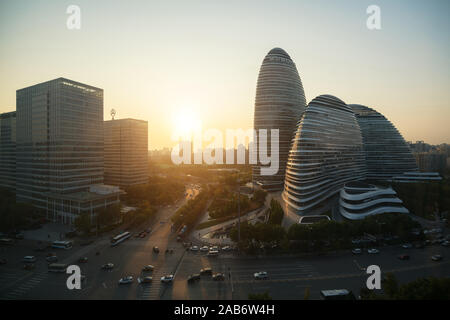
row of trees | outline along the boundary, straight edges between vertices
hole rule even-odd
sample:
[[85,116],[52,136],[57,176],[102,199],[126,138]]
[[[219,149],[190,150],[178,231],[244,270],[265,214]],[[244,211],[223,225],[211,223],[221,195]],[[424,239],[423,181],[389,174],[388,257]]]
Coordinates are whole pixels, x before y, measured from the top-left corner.
[[210,187],[204,186],[198,195],[194,199],[190,199],[187,203],[176,211],[172,218],[172,222],[173,222],[176,229],[180,228],[181,226],[186,225],[190,229],[197,221],[206,208],[211,192]]
[[109,226],[113,224],[121,222],[121,208],[120,204],[118,204],[105,208],[99,209],[93,217],[90,213],[84,213],[80,215],[75,219],[74,224],[75,228],[85,234],[89,234],[94,227],[97,231],[101,231],[104,228]]
[[[372,216],[362,220],[338,222],[334,221],[323,221],[310,225],[294,224],[287,231],[276,223],[257,223],[253,225],[246,222],[241,224],[241,246],[250,250],[258,248],[262,245],[270,245],[277,244],[286,250],[293,249],[303,251],[320,251],[324,249],[343,249],[349,247],[351,238],[361,237],[366,234],[379,235],[397,235],[404,240],[410,240],[415,236],[411,234],[412,230],[421,226],[419,224],[407,216],[399,214],[385,214],[378,216]],[[238,240],[238,231],[236,226],[230,230],[230,238],[237,243]],[[272,210],[279,211],[278,207],[274,201]],[[277,222],[280,220],[273,218]]]
[[125,188],[126,193],[125,200],[131,205],[141,205],[142,202],[148,202],[153,206],[171,204],[184,195],[185,189],[183,182],[156,176],[152,176],[147,184],[130,186]]
[[427,277],[429,278],[421,278],[405,284],[400,284],[396,278],[392,273],[387,273],[385,278],[382,281],[383,293],[376,293],[372,290],[363,287],[360,292],[361,299],[368,300],[450,300],[450,278],[447,277],[443,278]]
[[273,199],[272,198],[270,205],[270,207],[268,211],[269,216],[268,223],[271,224],[277,225],[281,225],[283,218],[284,213],[282,208],[280,204],[277,200]]

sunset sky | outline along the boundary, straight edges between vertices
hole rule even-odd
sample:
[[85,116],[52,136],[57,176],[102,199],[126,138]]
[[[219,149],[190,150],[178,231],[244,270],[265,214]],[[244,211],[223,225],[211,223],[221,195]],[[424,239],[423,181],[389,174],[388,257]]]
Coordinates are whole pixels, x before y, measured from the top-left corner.
[[[110,119],[109,110],[113,108],[117,110],[116,118],[135,118],[149,121],[149,149],[174,146],[170,136],[181,116],[195,123],[201,122],[204,128],[251,128],[253,124],[254,99],[259,68],[265,55],[274,47],[282,47],[296,63],[305,91],[307,103],[319,94],[332,94],[346,102],[367,105],[384,114],[400,131],[406,140],[421,140],[434,144],[450,142],[450,1],[373,0],[335,1],[248,1],[242,0],[120,1],[82,0],[58,1],[0,0],[0,113],[15,110],[17,89],[59,77],[64,77],[104,89],[104,118]],[[366,7],[376,3],[381,9],[381,30],[368,30]],[[68,30],[66,8],[73,3],[81,8],[81,30]]]

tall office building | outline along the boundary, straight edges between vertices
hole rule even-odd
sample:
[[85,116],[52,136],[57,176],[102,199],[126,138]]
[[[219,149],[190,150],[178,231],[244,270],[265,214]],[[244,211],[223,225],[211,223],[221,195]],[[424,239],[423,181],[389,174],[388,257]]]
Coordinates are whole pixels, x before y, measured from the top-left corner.
[[15,189],[16,173],[16,112],[10,112],[6,113],[0,114],[0,187],[7,188],[13,190]]
[[[306,103],[303,87],[295,64],[288,54],[282,49],[278,48],[273,48],[266,56],[263,61],[259,74],[256,92],[254,118],[254,128],[256,131],[256,141],[258,144],[258,151],[261,147],[259,143],[260,138],[259,133],[259,129],[267,129],[267,144],[269,152],[278,164],[278,172],[273,175],[261,175],[261,168],[271,166],[262,164],[258,156],[257,160],[257,164],[253,166],[253,182],[270,191],[282,190],[285,176],[286,163],[292,139],[295,133],[296,125],[305,109]],[[279,129],[279,152],[277,155],[274,148],[270,153],[271,148],[270,144],[271,138],[270,133],[271,129]]]
[[144,184],[148,182],[148,121],[132,119],[120,119],[118,120],[104,121],[104,150],[105,172],[104,179],[105,183],[111,185],[124,186],[140,184]]
[[364,180],[366,170],[361,133],[355,116],[351,109],[342,100],[330,95],[322,95],[310,101],[298,125],[297,130],[288,159],[284,191],[282,195],[286,205],[286,216],[293,221],[298,220],[298,215],[311,214],[321,214],[330,209],[328,199],[338,193],[345,183],[355,180]]
[[36,207],[46,210],[52,219],[67,222],[72,222],[76,215],[86,211],[92,213],[95,208],[111,203],[118,203],[118,193],[111,192],[108,199],[97,194],[89,194],[91,187],[102,183],[104,162],[103,155],[103,90],[98,88],[63,78],[53,80],[17,90],[17,134],[16,195],[17,201],[31,203]]
[[418,167],[409,147],[400,133],[391,122],[378,112],[365,106],[356,104],[349,105],[352,109],[360,126],[367,167],[367,180],[388,180],[397,175],[407,172],[418,171]]

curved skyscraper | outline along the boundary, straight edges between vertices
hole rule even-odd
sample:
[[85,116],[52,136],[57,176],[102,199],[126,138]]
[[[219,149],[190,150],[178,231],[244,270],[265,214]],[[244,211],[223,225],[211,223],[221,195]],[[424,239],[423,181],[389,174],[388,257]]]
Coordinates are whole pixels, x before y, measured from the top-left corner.
[[285,176],[286,163],[292,139],[296,128],[296,124],[300,118],[302,113],[305,109],[306,103],[303,87],[298,73],[295,64],[287,53],[282,49],[278,48],[274,48],[266,55],[261,66],[258,79],[255,102],[254,127],[259,148],[260,129],[267,129],[267,147],[270,153],[271,129],[279,129],[279,153],[277,157],[274,147],[272,157],[272,161],[278,161],[278,172],[273,175],[265,175],[261,174],[261,167],[267,167],[271,166],[262,164],[258,156],[257,164],[253,168],[253,182],[270,191],[282,190]]
[[374,185],[364,183],[357,181],[359,182],[348,182],[340,192],[339,207],[340,214],[346,218],[352,220],[358,220],[363,219],[368,216],[385,213],[410,213],[403,205],[403,202],[396,196],[396,192],[390,187],[377,187]]
[[372,180],[389,180],[394,176],[403,174],[405,172],[418,171],[416,162],[408,146],[402,136],[392,123],[381,114],[374,110],[365,106],[356,104],[350,105],[355,115],[361,130],[367,167],[367,179]]
[[298,221],[299,215],[310,214],[321,214],[329,209],[329,201],[325,201],[340,191],[344,184],[350,181],[364,179],[366,171],[361,134],[358,123],[352,110],[342,100],[330,95],[321,95],[312,100],[308,105],[298,124],[297,130],[287,162],[286,175],[283,197],[286,207],[285,213],[290,221]]

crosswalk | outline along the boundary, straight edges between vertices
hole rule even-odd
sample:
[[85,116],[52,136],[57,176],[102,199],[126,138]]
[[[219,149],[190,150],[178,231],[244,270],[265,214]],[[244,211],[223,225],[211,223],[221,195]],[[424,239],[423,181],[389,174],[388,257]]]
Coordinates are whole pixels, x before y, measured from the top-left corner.
[[[25,280],[21,282],[16,286],[12,287],[7,293],[0,297],[0,299],[7,300],[15,300],[20,299],[29,291],[34,288],[38,285],[49,276],[47,272],[34,272],[31,276],[26,278]],[[10,277],[17,278],[17,274],[2,274],[2,277],[0,277],[0,284],[2,280],[6,280]]]
[[160,293],[161,285],[160,278],[164,275],[162,270],[160,269],[153,272],[152,277],[153,279],[151,284],[143,285],[142,292],[140,298],[142,300],[159,300],[160,298]]

